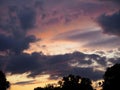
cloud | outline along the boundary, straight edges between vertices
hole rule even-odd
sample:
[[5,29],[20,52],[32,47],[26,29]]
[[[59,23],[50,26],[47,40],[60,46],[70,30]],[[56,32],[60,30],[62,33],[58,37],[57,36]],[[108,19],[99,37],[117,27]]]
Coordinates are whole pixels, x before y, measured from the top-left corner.
[[0,0],[1,3],[0,4],[3,4],[4,0]]
[[95,48],[95,47],[99,49],[100,48],[106,48],[107,49],[117,47],[115,48],[119,47],[120,43],[120,41],[119,37],[111,37],[109,38],[101,40],[103,39],[101,39],[97,41],[98,40],[90,42],[89,42],[83,45],[83,47],[86,47]]
[[103,72],[97,71],[93,71],[93,68],[75,68],[72,70],[73,71],[69,73],[74,73],[74,74],[86,77],[91,78],[93,80],[101,79],[103,74]]
[[14,83],[12,84],[15,85],[23,85],[34,84],[34,81],[36,80],[28,80],[30,81],[25,81]]
[[[43,65],[41,65],[45,63],[42,63],[42,58],[41,60],[42,56],[38,53],[33,53],[32,55],[26,54],[16,55],[15,57],[15,55],[10,57],[8,60],[9,63],[8,64],[6,68],[7,71],[12,73],[13,74],[21,74],[27,72],[31,72],[31,73],[36,75],[36,74],[42,73],[43,69],[42,70],[43,66],[42,68]],[[37,70],[37,73],[36,72]]]
[[[74,74],[88,77],[94,80],[99,79],[101,78],[103,74],[105,69],[108,65],[108,64],[106,63],[110,61],[105,57],[100,56],[96,54],[87,54],[80,52],[75,52],[62,55],[57,55],[47,56],[43,54],[33,52],[35,53],[30,54],[24,53],[18,55],[0,56],[0,69],[4,69],[6,72],[6,73],[8,72],[12,74],[18,74],[29,73],[28,77],[37,77],[35,76],[40,75],[49,74],[50,76],[49,80],[50,79],[56,79],[60,77],[62,77],[69,74]],[[115,58],[116,62],[118,61]],[[118,60],[119,62],[119,59]],[[101,70],[102,69],[104,70]]]
[[21,10],[18,12],[18,16],[21,24],[21,27],[26,30],[27,28],[27,30],[33,27],[34,27],[35,23],[36,15],[35,11],[29,8],[23,8],[23,10]]
[[[89,29],[77,30],[73,30],[62,33],[60,33],[53,38],[53,40],[60,40],[58,41],[62,40],[76,42],[82,44],[82,47],[93,48],[97,48],[101,47],[102,49],[102,47],[107,48],[113,48],[115,45],[115,47],[119,47],[120,41],[119,37],[115,36],[105,35],[107,34],[102,33],[102,31],[100,30],[96,30],[92,29],[94,30],[87,28]],[[114,43],[111,43],[112,42]]]
[[[8,22],[7,20],[5,21],[6,18],[3,18],[3,20],[5,23],[4,22],[5,26],[3,27],[8,27],[9,30],[9,28],[12,29],[16,29],[14,28],[19,29],[19,28],[25,31],[24,32],[26,31],[24,30],[28,30],[34,27],[35,26],[36,16],[36,12],[34,8],[27,7],[27,6],[20,8],[18,6],[12,5],[13,6],[9,6],[8,9],[7,13],[5,13],[9,15],[7,16]],[[0,25],[2,29],[3,25],[1,21],[1,25]]]
[[32,36],[30,36],[17,38],[12,36],[7,36],[0,34],[0,43],[1,43],[0,47],[0,51],[9,51],[11,53],[12,52],[18,54],[22,52],[24,52],[22,51],[29,48],[29,43],[33,42],[37,41],[36,40],[35,36],[30,35]]
[[[120,0],[107,0],[104,2],[108,1],[106,2],[112,2],[119,5],[120,1]],[[101,1],[105,1],[103,0],[98,0]]]
[[94,71],[93,68],[81,68],[78,67],[74,68],[70,68],[69,70],[65,70],[61,71],[62,73],[58,75],[54,75],[54,73],[52,76],[52,73],[49,79],[54,79],[65,76],[70,74],[79,75],[85,77],[87,77],[93,80],[101,79],[103,75],[104,72],[98,71]]
[[[82,1],[76,0],[70,0],[72,1],[66,0],[52,0],[52,2],[48,0],[44,1],[45,0],[25,0],[24,2],[17,0],[10,0],[12,1],[7,0],[3,1],[3,0],[2,1],[1,5],[6,6],[14,6],[18,7],[23,10],[19,12],[19,16],[21,24],[23,28],[29,28],[27,27],[34,25],[32,24],[34,21],[34,15],[37,14],[33,11],[37,11],[38,16],[37,17],[37,18],[39,25],[48,25],[61,23],[63,24],[67,24],[73,21],[84,19],[83,18],[84,15],[86,17],[91,16],[93,17],[103,12],[107,11],[106,7],[113,8],[115,7],[110,6],[106,6],[103,4],[96,1],[86,1],[80,0]],[[31,9],[32,7],[32,11]],[[26,7],[28,8],[25,8]],[[103,11],[104,10],[106,11]]]
[[62,24],[66,25],[67,23],[67,25],[71,23],[71,22],[83,20],[83,17],[85,21],[86,18],[84,17],[88,17],[87,18],[91,16],[92,17],[93,17],[102,13],[104,9],[106,11],[107,11],[106,6],[100,3],[94,3],[97,1],[93,2],[95,1],[87,1],[71,0],[72,1],[66,0],[60,0],[62,1],[57,0],[53,0],[52,2],[48,0],[46,1],[41,2],[40,0],[40,4],[35,4],[37,8],[38,7],[40,8],[38,14],[40,15],[37,17],[39,25],[51,25]]
[[[96,39],[100,38],[101,34],[101,31],[99,30],[92,30],[87,29],[83,30],[73,30],[62,33],[61,33],[57,35],[56,34],[56,38],[55,36],[54,39],[63,40],[67,40],[80,41],[87,41],[91,39],[93,40],[95,37]],[[88,30],[89,30],[89,31],[88,32]]]
[[0,2],[3,2],[0,4],[5,5],[18,5],[16,6],[23,5],[28,5],[32,3],[33,3],[34,0],[26,0],[23,2],[24,1],[14,0],[10,0],[12,1],[6,0],[0,0]]
[[1,18],[0,25],[0,32],[3,32],[0,35],[0,40],[1,44],[0,47],[0,51],[9,51],[9,53],[11,53],[18,54],[23,52],[24,50],[29,48],[30,43],[36,42],[38,39],[33,35],[26,34],[33,28],[34,28],[36,19],[36,14],[35,10],[32,9],[34,8],[29,8],[25,7],[19,8],[18,6],[12,5],[13,6],[9,6],[8,10],[6,11],[5,15],[1,14],[0,20]]
[[120,36],[120,24],[119,26],[120,20],[120,11],[117,12],[111,15],[104,15],[106,14],[99,16],[101,17],[98,17],[97,21],[99,25],[103,28],[103,32],[111,35],[115,35]]
[[117,3],[118,2],[120,2],[120,0],[110,0]]

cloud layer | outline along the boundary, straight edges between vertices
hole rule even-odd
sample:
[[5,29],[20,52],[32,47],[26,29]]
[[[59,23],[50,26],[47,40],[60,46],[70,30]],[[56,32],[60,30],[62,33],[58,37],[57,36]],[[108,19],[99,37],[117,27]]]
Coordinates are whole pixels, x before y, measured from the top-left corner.
[[119,62],[119,58],[116,59],[114,58],[109,59],[105,57],[100,56],[96,54],[87,54],[79,52],[73,52],[75,53],[70,53],[62,55],[57,55],[47,56],[41,53],[34,53],[30,54],[24,53],[18,55],[4,56],[0,56],[0,69],[4,70],[12,74],[16,74],[31,73],[27,76],[30,77],[34,77],[38,75],[50,74],[50,79],[58,79],[56,78],[61,77],[70,74],[74,74],[84,76],[92,79],[95,80],[102,78],[103,73],[107,66],[109,66],[108,62],[112,64]]

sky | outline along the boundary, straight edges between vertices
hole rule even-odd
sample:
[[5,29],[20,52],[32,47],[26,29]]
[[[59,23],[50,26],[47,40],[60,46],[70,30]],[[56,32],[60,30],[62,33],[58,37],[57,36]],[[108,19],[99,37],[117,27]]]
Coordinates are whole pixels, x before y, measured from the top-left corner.
[[63,77],[69,74],[73,74],[78,75],[89,78],[94,81],[101,80],[106,69],[111,66],[115,64],[120,62],[120,0],[0,0],[0,70],[3,70],[11,84],[11,90],[32,90],[36,87],[40,86],[44,86],[49,83],[55,83]]

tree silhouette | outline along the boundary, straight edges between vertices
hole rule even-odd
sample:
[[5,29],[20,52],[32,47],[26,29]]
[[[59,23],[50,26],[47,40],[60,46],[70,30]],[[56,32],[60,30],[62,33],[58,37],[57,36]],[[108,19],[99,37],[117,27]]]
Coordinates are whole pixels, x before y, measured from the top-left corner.
[[90,79],[88,78],[82,78],[81,80],[80,89],[83,90],[94,90],[92,86],[90,85],[92,84]]
[[35,90],[63,90],[59,87],[55,87],[53,84],[49,84],[44,87],[45,88],[39,87],[33,89]]
[[76,76],[71,74],[69,75],[65,77],[64,76],[62,80],[58,82],[59,84],[59,86],[55,87],[53,85],[49,85],[48,83],[47,87],[42,88],[40,87],[35,88],[34,90],[94,90],[92,86],[90,85],[92,84],[90,79],[86,78],[82,78],[81,76]]
[[62,81],[63,79],[63,83],[62,87],[67,90],[71,89],[72,90],[77,90],[79,88],[80,84],[79,81],[80,83],[81,77],[79,76],[69,75],[65,77],[63,77]]
[[36,87],[38,88],[34,88],[34,90],[44,90],[44,88],[40,87]]
[[103,90],[120,90],[120,64],[116,64],[114,65],[106,70],[106,71],[103,77],[104,79],[103,86]]
[[9,81],[6,80],[6,78],[5,74],[1,71],[0,72],[0,90],[8,90],[6,89],[10,87],[10,85]]
[[93,87],[90,85],[92,84],[90,79],[79,76],[69,75],[67,77],[63,77],[63,83],[62,88],[65,90],[93,90]]
[[45,86],[45,90],[54,90],[55,86],[54,88],[53,84],[49,84]]

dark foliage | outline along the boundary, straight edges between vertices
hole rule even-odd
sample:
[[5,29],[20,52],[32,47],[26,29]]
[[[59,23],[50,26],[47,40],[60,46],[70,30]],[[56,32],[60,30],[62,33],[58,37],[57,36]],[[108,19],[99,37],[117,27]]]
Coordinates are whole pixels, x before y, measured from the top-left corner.
[[[38,87],[33,90],[94,90],[92,86],[90,85],[92,84],[90,79],[89,78],[85,78],[80,76],[70,75],[69,75],[65,77],[64,76],[62,80],[58,82],[59,86],[58,87],[54,87],[54,85],[49,85],[43,88],[39,87]],[[98,83],[101,88],[102,86],[102,90],[120,90],[120,63],[119,65],[118,63],[108,68],[107,69],[104,74],[103,77],[104,81],[102,82],[100,82]]]
[[79,76],[71,75],[67,75],[69,76],[63,77],[64,78],[60,81],[59,82],[59,86],[55,87],[53,86],[55,85],[49,85],[44,88],[38,87],[33,90],[94,90],[92,86],[90,85],[92,84],[90,79],[86,78],[83,78]]
[[106,70],[106,71],[103,78],[104,78],[103,89],[104,90],[120,90],[120,64],[116,64],[114,65]]
[[6,89],[10,87],[10,85],[9,81],[6,80],[6,78],[5,74],[1,71],[0,72],[0,90],[8,90]]

